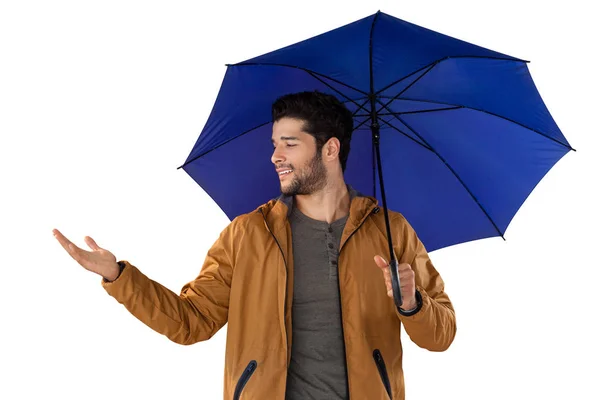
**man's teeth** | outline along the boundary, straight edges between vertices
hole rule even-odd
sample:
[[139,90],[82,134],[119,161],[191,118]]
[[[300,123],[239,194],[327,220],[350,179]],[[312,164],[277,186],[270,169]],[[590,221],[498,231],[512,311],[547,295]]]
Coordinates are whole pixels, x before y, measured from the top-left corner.
[[281,175],[282,175],[292,172],[291,170],[286,170],[288,171],[283,171],[278,174]]

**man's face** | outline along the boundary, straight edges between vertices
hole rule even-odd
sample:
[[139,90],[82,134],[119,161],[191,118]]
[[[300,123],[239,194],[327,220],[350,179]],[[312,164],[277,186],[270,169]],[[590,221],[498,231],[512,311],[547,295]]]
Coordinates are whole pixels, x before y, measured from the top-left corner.
[[283,118],[273,124],[272,141],[274,150],[271,160],[275,166],[280,182],[282,194],[291,196],[296,195],[310,195],[324,188],[327,182],[327,171],[321,157],[321,153],[316,151],[316,142],[313,136],[302,131],[303,121],[289,118]]

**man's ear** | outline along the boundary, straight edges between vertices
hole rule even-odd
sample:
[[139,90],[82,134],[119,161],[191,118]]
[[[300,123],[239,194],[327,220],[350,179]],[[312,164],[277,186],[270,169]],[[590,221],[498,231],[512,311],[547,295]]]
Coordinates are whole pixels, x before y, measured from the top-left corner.
[[328,158],[334,158],[339,155],[340,151],[340,146],[341,146],[340,142],[337,138],[333,137],[326,142],[325,147],[324,145],[325,152],[324,156]]

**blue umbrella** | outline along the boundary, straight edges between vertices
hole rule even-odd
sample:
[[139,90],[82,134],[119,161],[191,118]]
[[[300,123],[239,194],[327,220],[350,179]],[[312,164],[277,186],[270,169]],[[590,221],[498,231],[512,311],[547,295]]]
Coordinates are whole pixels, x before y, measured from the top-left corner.
[[229,65],[211,114],[182,168],[211,196],[230,219],[252,210],[280,194],[279,182],[271,164],[271,105],[278,96],[293,92],[317,90],[337,96],[353,112],[355,129],[344,179],[359,191],[379,199],[385,210],[395,304],[400,306],[401,298],[388,218],[388,207],[402,213],[414,228],[428,251],[474,240],[503,235],[516,212],[546,173],[572,148],[563,135],[544,104],[529,73],[526,61],[465,42],[412,24],[381,12],[312,38],[240,63]]

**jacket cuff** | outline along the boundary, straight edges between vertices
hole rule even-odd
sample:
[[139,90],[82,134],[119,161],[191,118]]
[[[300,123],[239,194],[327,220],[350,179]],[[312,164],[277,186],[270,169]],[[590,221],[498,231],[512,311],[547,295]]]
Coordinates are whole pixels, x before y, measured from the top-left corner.
[[414,315],[420,311],[423,305],[423,301],[422,296],[418,289],[415,292],[416,299],[417,303],[416,307],[410,310],[403,310],[399,307],[396,307],[399,314],[403,316],[410,316]]

